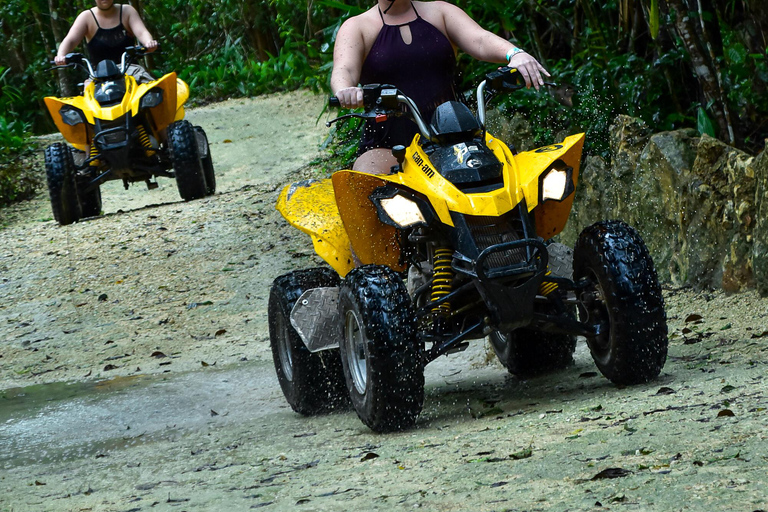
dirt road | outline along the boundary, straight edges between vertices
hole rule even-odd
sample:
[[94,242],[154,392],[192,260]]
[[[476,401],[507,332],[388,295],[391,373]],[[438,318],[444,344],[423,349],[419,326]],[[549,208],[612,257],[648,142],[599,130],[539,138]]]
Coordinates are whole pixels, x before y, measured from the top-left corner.
[[189,203],[180,202],[173,181],[160,181],[161,188],[151,191],[111,184],[104,192],[105,215],[64,228],[53,223],[45,196],[4,211],[0,233],[0,511],[279,510],[616,510],[768,510],[768,404],[766,374],[768,355],[768,302],[750,293],[735,296],[666,289],[670,335],[670,358],[660,378],[647,385],[619,389],[597,373],[586,347],[580,342],[575,365],[560,373],[523,381],[507,375],[480,343],[428,366],[426,405],[415,430],[375,436],[349,410],[308,419],[295,415],[285,404],[273,370],[266,323],[266,301],[271,280],[286,271],[318,264],[307,239],[287,227],[273,207],[281,185],[319,172],[306,165],[318,156],[326,127],[314,124],[323,100],[303,92],[212,105],[191,111],[188,117],[208,130],[219,186],[216,196]]

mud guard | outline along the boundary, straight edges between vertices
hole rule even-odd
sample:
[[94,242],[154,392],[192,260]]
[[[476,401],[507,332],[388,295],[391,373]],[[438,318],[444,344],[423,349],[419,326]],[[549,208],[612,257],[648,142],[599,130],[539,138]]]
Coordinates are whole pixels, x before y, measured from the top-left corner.
[[290,224],[311,237],[315,252],[335,270],[342,278],[355,266],[349,239],[343,225],[336,203],[332,179],[322,180],[307,180],[290,184],[283,189],[277,201],[276,208]]

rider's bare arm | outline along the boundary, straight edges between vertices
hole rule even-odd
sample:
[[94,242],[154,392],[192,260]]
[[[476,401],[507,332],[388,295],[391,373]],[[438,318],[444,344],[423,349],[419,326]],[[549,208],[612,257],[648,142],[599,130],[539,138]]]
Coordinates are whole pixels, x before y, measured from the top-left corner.
[[[447,2],[438,1],[430,3],[432,7],[438,11],[444,23],[446,33],[450,41],[466,53],[477,59],[489,62],[506,63],[519,70],[528,87],[533,86],[537,89],[543,84],[544,80],[542,76],[550,76],[534,57],[525,52],[514,52],[515,46],[508,41],[484,29],[460,8]],[[510,53],[514,53],[509,59]]]
[[78,16],[64,39],[59,46],[56,56],[54,60],[57,65],[62,65],[66,64],[65,57],[68,53],[72,52],[77,46],[88,34],[89,26],[88,21],[91,15],[88,11],[84,11]]
[[123,14],[125,18],[126,27],[138,40],[148,51],[153,51],[157,48],[158,44],[146,27],[138,13],[133,7],[127,4],[123,4]]
[[337,34],[334,50],[334,63],[331,78],[331,88],[334,95],[338,97],[342,108],[356,108],[362,106],[363,95],[361,90],[358,86],[365,55],[365,45],[361,26],[362,22],[361,17],[357,16],[349,19],[341,26]]

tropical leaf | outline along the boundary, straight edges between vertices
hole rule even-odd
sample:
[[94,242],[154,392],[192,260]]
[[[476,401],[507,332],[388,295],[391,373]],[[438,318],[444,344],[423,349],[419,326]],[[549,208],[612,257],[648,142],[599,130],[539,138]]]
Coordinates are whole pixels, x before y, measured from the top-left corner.
[[716,136],[713,122],[702,107],[699,107],[697,114],[697,128],[700,134],[705,134],[714,137]]

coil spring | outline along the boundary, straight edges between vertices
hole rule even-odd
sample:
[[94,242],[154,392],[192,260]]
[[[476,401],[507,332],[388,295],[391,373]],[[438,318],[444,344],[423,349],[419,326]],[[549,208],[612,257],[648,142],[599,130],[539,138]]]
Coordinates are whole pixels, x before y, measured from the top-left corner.
[[[434,302],[450,293],[453,276],[453,272],[451,267],[452,257],[452,250],[444,248],[435,249],[434,258],[434,274],[431,292],[431,301]],[[434,308],[433,311],[437,313],[446,314],[450,313],[452,307],[448,301]]]
[[93,143],[90,145],[89,152],[89,156],[88,154],[89,159],[93,158],[90,163],[89,165],[92,166],[99,166],[100,162],[96,159],[99,155],[99,153],[94,144]]
[[[541,283],[539,290],[539,294],[546,296],[555,291],[558,287],[557,283],[547,282],[546,281]],[[547,271],[545,275],[550,275],[552,271]]]
[[155,150],[152,147],[152,145],[148,135],[145,130],[144,126],[140,125],[137,128],[138,136],[140,144],[144,147],[147,156],[151,156],[155,154]]

